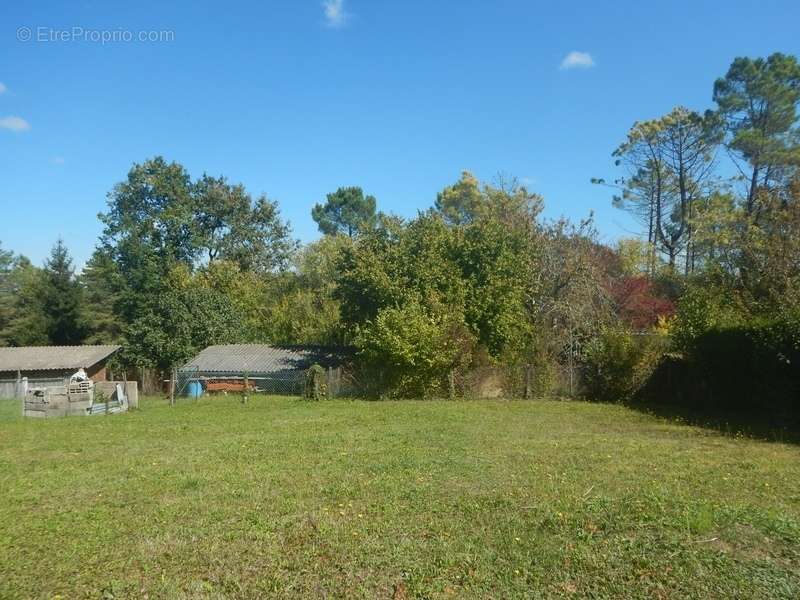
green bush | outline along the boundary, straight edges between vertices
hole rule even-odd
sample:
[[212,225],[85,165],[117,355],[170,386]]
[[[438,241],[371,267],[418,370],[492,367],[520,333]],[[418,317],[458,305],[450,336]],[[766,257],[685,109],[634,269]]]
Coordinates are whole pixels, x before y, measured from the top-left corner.
[[666,345],[663,337],[655,334],[651,335],[636,336],[626,331],[607,330],[587,343],[584,349],[582,364],[582,381],[584,394],[588,399],[611,402],[622,402],[631,400],[646,382],[656,367]]
[[754,410],[763,413],[797,412],[800,387],[800,325],[797,318],[785,318],[757,321],[744,325],[711,329],[698,336],[686,356],[692,375],[705,383],[709,393],[697,400],[707,408],[715,409]]
[[681,352],[690,353],[699,338],[711,330],[727,328],[745,323],[750,319],[746,309],[742,306],[737,297],[723,287],[709,283],[707,286],[690,285],[678,302],[677,314],[671,329],[674,348]]
[[449,395],[449,374],[466,355],[471,340],[455,316],[443,312],[437,313],[412,301],[401,307],[384,309],[361,329],[356,340],[360,358],[368,371],[374,387],[390,397],[427,397]]
[[313,364],[306,372],[306,377],[304,389],[304,398],[311,400],[318,401],[324,399],[327,395],[326,372],[319,364]]
[[691,337],[684,338],[680,353],[670,354],[668,360],[662,361],[638,397],[644,401],[667,405],[712,417],[739,418],[791,428],[800,426],[800,319],[790,314],[769,318],[754,319],[747,323],[719,325],[695,331]]

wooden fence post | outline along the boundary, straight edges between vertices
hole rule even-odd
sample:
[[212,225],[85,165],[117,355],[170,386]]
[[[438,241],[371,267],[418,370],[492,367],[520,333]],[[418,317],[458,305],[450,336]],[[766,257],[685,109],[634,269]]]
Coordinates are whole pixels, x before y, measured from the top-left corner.
[[524,399],[531,399],[532,395],[532,372],[533,368],[531,364],[527,364],[525,368],[525,382]]
[[175,372],[177,372],[173,366],[170,373],[170,406],[175,406],[175,392],[176,376]]

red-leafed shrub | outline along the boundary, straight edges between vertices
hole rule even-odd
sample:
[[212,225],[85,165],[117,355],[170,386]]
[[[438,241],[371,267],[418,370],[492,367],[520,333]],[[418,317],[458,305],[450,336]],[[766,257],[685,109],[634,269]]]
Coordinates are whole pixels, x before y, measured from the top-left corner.
[[673,315],[675,311],[675,305],[671,300],[657,294],[652,282],[647,276],[629,276],[618,278],[613,282],[611,292],[617,307],[618,313],[621,319],[632,328],[636,330],[644,330],[653,327],[657,322],[659,317],[668,317]]

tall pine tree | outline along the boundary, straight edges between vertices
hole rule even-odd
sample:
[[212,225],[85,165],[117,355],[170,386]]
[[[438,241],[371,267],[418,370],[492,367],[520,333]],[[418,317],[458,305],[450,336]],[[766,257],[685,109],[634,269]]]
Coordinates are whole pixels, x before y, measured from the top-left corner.
[[71,258],[63,241],[59,239],[44,266],[41,295],[43,316],[48,337],[52,345],[76,345],[83,343],[87,330],[83,318],[83,291],[75,276]]
[[11,282],[11,276],[14,263],[14,257],[12,252],[4,250],[0,244],[0,340],[3,336],[2,334],[8,326],[11,321],[13,297]]

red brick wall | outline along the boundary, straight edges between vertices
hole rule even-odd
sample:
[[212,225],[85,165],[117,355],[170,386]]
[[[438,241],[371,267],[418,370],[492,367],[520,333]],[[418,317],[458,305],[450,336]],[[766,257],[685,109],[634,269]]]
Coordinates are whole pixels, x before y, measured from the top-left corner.
[[104,362],[97,364],[90,368],[86,369],[87,374],[91,380],[96,382],[101,381],[106,381],[107,377],[106,366]]

